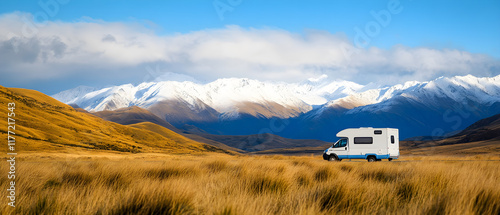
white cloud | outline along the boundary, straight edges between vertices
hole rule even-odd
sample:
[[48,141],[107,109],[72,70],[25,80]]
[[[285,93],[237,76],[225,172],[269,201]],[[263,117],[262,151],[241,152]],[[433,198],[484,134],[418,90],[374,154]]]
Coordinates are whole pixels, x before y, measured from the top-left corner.
[[308,79],[308,81],[313,82],[318,82],[320,81],[328,78],[328,75],[324,74],[320,75],[321,76],[314,78],[316,77],[312,77]]
[[[188,75],[200,80],[208,81],[225,77],[245,77],[263,80],[274,80],[294,82],[325,74],[328,78],[341,79],[362,83],[374,82],[382,84],[392,84],[412,80],[424,81],[443,75],[448,76],[470,74],[481,76],[497,75],[500,67],[499,61],[488,56],[456,50],[439,50],[428,48],[413,48],[398,46],[385,50],[374,47],[359,50],[346,58],[342,49],[346,44],[353,45],[345,36],[321,31],[309,31],[299,34],[277,29],[264,28],[258,29],[231,26],[221,29],[207,29],[185,34],[157,35],[154,31],[136,23],[107,22],[91,19],[75,22],[49,21],[42,26],[28,21],[33,19],[31,14],[17,12],[0,15],[0,74],[21,74],[22,78],[15,81],[47,81],[78,76],[91,76],[97,80],[114,80],[118,78],[122,81],[136,83],[151,76],[153,80],[165,72],[173,72]],[[158,68],[153,75],[147,67]]]

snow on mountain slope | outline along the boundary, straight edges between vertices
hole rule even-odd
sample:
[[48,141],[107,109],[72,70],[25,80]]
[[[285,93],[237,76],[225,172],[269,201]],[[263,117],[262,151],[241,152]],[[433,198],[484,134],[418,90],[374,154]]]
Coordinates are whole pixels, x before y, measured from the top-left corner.
[[375,89],[371,89],[358,93],[354,93],[342,98],[337,99],[329,101],[324,107],[327,108],[334,107],[338,107],[347,109],[351,109],[372,104],[376,104],[390,99],[394,97],[413,90],[421,86],[426,86],[427,82],[420,83],[420,82],[413,81],[411,82],[407,82],[403,84],[399,84],[391,87],[387,87]]
[[352,109],[349,113],[354,113],[360,111],[372,110],[373,111],[381,111],[390,106],[390,99],[399,96],[406,97],[422,103],[439,103],[439,98],[448,98],[458,102],[464,102],[468,100],[481,103],[490,103],[500,101],[500,76],[492,77],[478,78],[471,75],[465,76],[457,76],[449,78],[441,77],[432,81],[424,82],[411,81],[405,83],[383,88],[367,90],[363,92],[351,94],[345,97],[333,100],[324,105],[324,108],[337,107]]
[[57,94],[52,96],[54,98],[64,103],[70,104],[72,100],[74,100],[87,94],[88,93],[99,90],[93,87],[83,86],[79,86],[75,88],[69,90],[63,91]]
[[243,78],[227,78],[217,80],[207,84],[199,84],[188,81],[179,82],[175,81],[149,82],[140,84],[136,86],[129,84],[101,89],[90,92],[86,92],[78,88],[67,90],[52,96],[57,99],[68,104],[74,103],[88,111],[114,110],[120,108],[135,105],[143,108],[147,108],[160,102],[172,100],[181,101],[186,104],[194,111],[206,105],[220,113],[228,113],[224,116],[237,116],[246,104],[258,104],[266,107],[278,105],[280,109],[286,108],[296,110],[293,112],[306,112],[312,109],[312,105],[321,105],[334,98],[340,98],[358,92],[363,86],[352,82],[344,81],[333,82],[319,81],[311,81],[297,84],[264,82]]
[[[439,78],[427,84],[424,88],[427,92],[434,92],[434,94],[450,98],[458,102],[463,102],[467,100],[484,103],[490,103],[500,101],[500,75],[489,78],[477,78],[471,75],[465,76],[458,76],[450,78]],[[422,92],[417,92],[420,94],[414,93],[414,96],[420,98],[425,98],[426,94]]]
[[[405,98],[428,106],[439,105],[443,98],[456,102],[462,102],[471,101],[483,104],[493,103],[500,101],[500,75],[489,78],[478,78],[471,75],[446,78],[442,77],[428,82],[421,82],[413,81],[388,87],[376,88],[361,85],[347,81],[338,81],[330,82],[324,79],[313,79],[300,83],[281,83],[265,82],[243,78],[231,78],[219,79],[207,84],[200,84],[189,81],[168,81],[143,83],[136,86],[128,84],[106,88],[94,91],[90,88],[80,87],[58,93],[53,97],[65,103],[74,103],[88,111],[113,110],[134,105],[144,108],[153,107],[158,115],[173,114],[172,109],[188,107],[194,114],[204,111],[213,117],[218,112],[221,119],[237,118],[242,113],[268,118],[274,116],[282,118],[293,117],[312,110],[314,105],[322,105],[319,109],[310,113],[308,117],[321,115],[322,111],[331,108],[339,108],[348,109],[347,114],[352,114],[362,111],[377,112],[387,110],[395,100],[394,98]],[[164,111],[162,107],[158,107],[159,104],[167,105],[170,101],[169,111]]]

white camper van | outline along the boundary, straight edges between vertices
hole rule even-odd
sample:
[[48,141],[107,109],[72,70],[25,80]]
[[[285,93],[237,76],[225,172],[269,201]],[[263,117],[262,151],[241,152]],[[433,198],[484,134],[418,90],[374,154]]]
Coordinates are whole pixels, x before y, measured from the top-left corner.
[[360,128],[356,128],[344,129],[335,135],[340,138],[338,141],[329,148],[324,151],[323,158],[330,161],[340,161],[343,159],[366,159],[370,162],[379,161],[382,159],[386,159],[390,160],[399,158],[399,133],[398,129],[390,128],[381,128],[364,127]]

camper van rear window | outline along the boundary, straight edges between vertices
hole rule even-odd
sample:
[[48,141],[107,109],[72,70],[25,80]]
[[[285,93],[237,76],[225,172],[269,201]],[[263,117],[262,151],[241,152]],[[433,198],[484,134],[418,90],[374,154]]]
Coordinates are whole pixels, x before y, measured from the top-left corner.
[[374,134],[378,135],[382,134],[382,130],[374,130]]
[[393,135],[391,135],[391,143],[394,144],[395,143],[395,139]]
[[354,140],[354,144],[372,144],[373,142],[373,138],[371,137],[355,137]]

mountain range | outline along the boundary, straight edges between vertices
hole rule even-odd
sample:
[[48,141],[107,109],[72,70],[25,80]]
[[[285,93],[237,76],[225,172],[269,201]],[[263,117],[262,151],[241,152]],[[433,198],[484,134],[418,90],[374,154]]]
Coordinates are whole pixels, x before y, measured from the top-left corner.
[[365,86],[353,82],[345,81],[310,80],[300,83],[287,83],[265,82],[243,78],[220,79],[206,84],[201,84],[190,81],[170,81],[141,83],[137,85],[128,84],[99,89],[83,86],[61,92],[52,96],[58,100],[67,104],[75,104],[92,113],[115,110],[135,106],[145,109],[179,129],[187,130],[196,133],[205,133],[221,135],[250,135],[268,133],[296,139],[317,139],[327,141],[336,140],[335,132],[350,127],[395,127],[400,129],[400,138],[419,136],[440,137],[453,134],[480,119],[500,113],[500,75],[493,77],[477,77],[467,76],[443,77],[426,82],[413,81],[391,86],[378,87],[371,84]]
[[[267,133],[248,135],[217,135],[209,134],[203,130],[193,126],[189,131],[179,129],[147,110],[136,106],[127,107],[111,111],[102,111],[90,113],[75,105],[69,106],[37,91],[17,88],[5,88],[0,86],[0,105],[15,101],[16,125],[16,147],[26,152],[46,152],[51,151],[71,153],[92,152],[118,152],[135,153],[144,152],[194,154],[202,154],[208,152],[236,154],[241,153],[264,154],[317,154],[332,143],[318,140],[304,139],[290,139]],[[479,120],[465,129],[445,139],[427,140],[410,140],[401,142],[403,154],[427,155],[432,154],[490,154],[498,152],[500,113],[491,117]],[[7,137],[7,131],[0,128],[0,136]],[[7,108],[0,111],[6,114]]]

